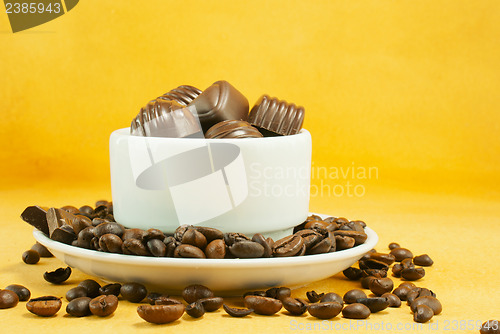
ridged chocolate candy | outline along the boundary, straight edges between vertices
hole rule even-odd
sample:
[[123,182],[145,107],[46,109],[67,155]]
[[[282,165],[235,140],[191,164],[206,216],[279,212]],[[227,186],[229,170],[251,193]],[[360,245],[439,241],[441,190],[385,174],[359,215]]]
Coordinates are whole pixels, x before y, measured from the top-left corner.
[[195,87],[187,85],[183,85],[173,89],[158,98],[165,100],[174,101],[178,103],[183,106],[186,106],[199,96],[203,92]]
[[227,120],[218,123],[213,126],[206,132],[205,137],[206,139],[213,138],[254,138],[263,137],[261,133],[254,127],[249,123],[245,121],[233,120]]
[[265,129],[275,134],[284,135],[291,135],[299,133],[304,120],[305,111],[303,107],[288,103],[287,102],[267,95],[262,95],[253,107],[250,112],[248,119],[249,122],[256,127]]

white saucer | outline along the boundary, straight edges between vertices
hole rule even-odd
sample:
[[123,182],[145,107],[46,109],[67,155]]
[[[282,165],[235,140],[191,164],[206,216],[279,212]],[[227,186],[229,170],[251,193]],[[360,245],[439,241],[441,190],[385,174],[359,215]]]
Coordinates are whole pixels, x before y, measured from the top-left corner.
[[161,291],[178,292],[190,284],[202,284],[209,287],[213,290],[226,295],[239,294],[243,291],[265,289],[275,286],[282,286],[295,287],[326,278],[339,273],[353,264],[367,252],[376,246],[378,235],[371,229],[367,227],[365,231],[368,237],[365,243],[346,250],[329,253],[296,257],[248,259],[203,259],[161,258],[136,256],[108,253],[76,247],[51,240],[36,228],[33,232],[35,239],[50,250],[55,256],[71,267],[76,268],[87,274],[98,277],[106,281],[127,282],[138,282]]

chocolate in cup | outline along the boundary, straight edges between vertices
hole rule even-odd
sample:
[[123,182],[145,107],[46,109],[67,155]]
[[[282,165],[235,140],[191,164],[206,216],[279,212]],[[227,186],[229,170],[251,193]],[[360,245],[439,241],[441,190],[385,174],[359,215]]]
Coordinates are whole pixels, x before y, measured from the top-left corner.
[[174,101],[178,103],[183,106],[186,106],[199,96],[203,92],[195,87],[188,85],[183,85],[173,89],[159,97],[160,99]]
[[195,107],[202,128],[204,132],[217,123],[226,120],[247,120],[249,108],[249,103],[245,96],[239,92],[239,91],[226,81],[217,81],[200,94],[197,98],[192,101],[189,105]]
[[279,100],[274,97],[272,98],[267,95],[262,95],[250,111],[248,118],[249,123],[250,123],[258,128],[261,128],[271,132],[264,135],[291,135],[299,133],[303,123],[305,111],[303,107],[288,103],[283,100]]
[[263,137],[261,133],[254,127],[249,123],[245,121],[233,120],[228,120],[217,123],[209,129],[208,129],[204,137],[208,139],[212,138],[214,139],[221,138],[256,138]]

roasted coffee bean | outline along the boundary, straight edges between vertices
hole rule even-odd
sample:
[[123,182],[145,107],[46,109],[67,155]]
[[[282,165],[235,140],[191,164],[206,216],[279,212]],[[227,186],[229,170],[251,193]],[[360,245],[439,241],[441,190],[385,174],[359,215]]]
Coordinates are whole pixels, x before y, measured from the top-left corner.
[[263,256],[265,250],[263,246],[257,242],[249,241],[240,241],[232,244],[229,248],[230,253],[237,258],[258,258]]
[[338,250],[342,250],[349,249],[353,247],[355,243],[355,241],[353,238],[346,236],[337,235],[335,236],[336,248]]
[[271,257],[273,252],[271,247],[268,242],[267,242],[265,237],[261,234],[260,233],[256,233],[252,238],[252,241],[255,242],[259,243],[264,248],[264,252],[262,256],[262,257],[267,258]]
[[361,279],[363,275],[363,271],[360,269],[353,267],[349,267],[343,271],[344,276],[351,280],[355,281]]
[[122,246],[123,242],[121,238],[115,234],[111,234],[107,233],[109,234],[105,234],[99,238],[99,246],[104,252],[117,253],[121,253],[122,251]]
[[145,242],[146,241],[154,239],[164,240],[165,236],[163,232],[161,230],[153,228],[146,230],[146,235],[144,238]]
[[98,238],[108,233],[118,235],[116,236],[122,237],[124,233],[125,230],[123,226],[115,222],[106,222],[96,226],[94,230],[94,236]]
[[40,256],[38,252],[34,250],[31,249],[26,251],[22,254],[22,259],[24,263],[29,264],[35,264],[39,262],[40,258]]
[[424,277],[425,276],[425,272],[424,268],[420,267],[416,267],[414,268],[408,268],[404,269],[401,271],[401,275],[404,279],[412,281],[420,279]]
[[165,296],[161,296],[155,299],[153,304],[149,303],[152,305],[166,305],[183,304],[179,300]]
[[363,222],[359,221],[350,221],[350,222],[340,225],[338,229],[343,230],[350,230],[364,233],[364,227],[367,225]]
[[225,243],[227,246],[231,246],[233,243],[241,241],[250,241],[252,240],[245,235],[241,233],[234,233],[230,232],[232,233],[225,233],[224,235],[224,239]]
[[130,255],[145,256],[149,256],[151,255],[147,248],[146,247],[140,240],[136,239],[128,239],[124,241],[123,240],[122,248],[122,252],[125,254]]
[[395,261],[400,262],[405,259],[408,258],[413,258],[413,255],[411,251],[405,248],[400,247],[398,248],[393,248],[390,253],[391,254],[395,257]]
[[103,295],[96,297],[90,301],[89,306],[91,313],[100,317],[105,317],[110,315],[115,312],[118,306],[118,298],[114,295]]
[[164,256],[170,257],[174,257],[175,251],[175,250],[180,244],[180,242],[175,239],[175,238],[171,236],[167,236],[163,241],[166,246],[166,255]]
[[318,302],[325,294],[323,293],[318,294],[316,291],[313,290],[311,291],[306,292],[306,296],[309,301],[309,302],[314,303]]
[[381,311],[385,309],[389,306],[389,303],[387,299],[383,297],[375,297],[373,298],[360,298],[355,302],[365,305],[370,309],[371,313],[375,313]]
[[361,284],[362,288],[367,289],[369,289],[369,285],[371,281],[377,278],[378,277],[370,276],[366,276],[361,279]]
[[313,220],[306,223],[304,227],[306,229],[326,229],[328,226],[330,224],[326,222]]
[[342,305],[336,302],[319,302],[321,303],[310,304],[307,308],[308,312],[313,316],[320,319],[330,319],[336,316],[340,313],[342,309]]
[[174,255],[174,257],[189,258],[206,258],[206,257],[202,250],[197,247],[190,245],[184,244],[182,244],[175,248]]
[[339,295],[335,293],[331,292],[329,293],[327,293],[322,296],[320,300],[321,303],[330,302],[335,302],[340,304],[341,305],[345,304],[344,303],[343,298]]
[[279,300],[273,298],[257,296],[246,296],[244,299],[246,308],[252,308],[256,314],[265,315],[272,315],[278,312],[282,307],[282,302]]
[[395,256],[391,254],[387,254],[375,252],[370,254],[370,258],[377,261],[382,262],[389,266],[395,262]]
[[323,239],[323,236],[317,232],[311,229],[302,229],[304,230],[300,230],[293,234],[300,236],[302,238],[305,245],[307,251],[311,248],[317,243]]
[[45,272],[43,276],[46,281],[50,283],[56,284],[60,284],[67,280],[70,276],[72,272],[71,267],[66,267],[68,268],[59,268],[52,272]]
[[150,292],[146,297],[145,302],[151,305],[155,305],[156,300],[162,297],[168,298],[169,296],[161,293],[155,292]]
[[370,258],[367,259],[359,261],[359,265],[360,269],[364,270],[369,269],[379,269],[388,270],[388,266],[389,267],[386,263]]
[[432,266],[433,262],[434,263],[432,259],[426,254],[422,254],[424,255],[420,255],[413,258],[413,263],[414,261],[415,265],[424,266]]
[[6,287],[5,290],[8,290],[14,292],[18,297],[19,301],[26,301],[30,299],[31,293],[27,288],[21,285],[15,284],[13,284]]
[[35,298],[29,300],[26,304],[27,310],[36,315],[45,317],[49,317],[54,315],[58,312],[62,305],[62,302],[60,298],[53,296],[45,296],[41,297]]
[[172,322],[180,318],[184,312],[185,308],[184,304],[174,304],[170,305],[144,305],[138,306],[137,311],[140,317],[146,321],[152,323],[159,324],[163,324]]
[[82,247],[82,248],[91,249],[91,242],[94,237],[94,231],[95,227],[87,227],[82,230],[78,233],[77,240],[72,243],[73,246]]
[[363,276],[373,276],[377,278],[383,278],[387,277],[387,270],[383,269],[364,269],[363,272]]
[[99,288],[99,291],[100,295],[110,295],[119,296],[121,288],[122,285],[118,283],[110,283]]
[[182,294],[183,299],[188,303],[192,303],[200,299],[209,298],[214,297],[212,290],[205,286],[197,284],[193,284],[188,286],[183,289]]
[[134,303],[138,303],[142,301],[147,295],[148,293],[146,288],[143,284],[137,283],[126,283],[121,286],[120,292],[123,298],[128,301]]
[[401,277],[401,271],[403,270],[403,266],[401,264],[397,263],[393,265],[392,270],[393,276],[398,278]]
[[67,205],[60,208],[60,209],[72,214],[75,214],[73,215],[80,213],[80,211],[76,207],[69,205]]
[[203,306],[200,301],[196,301],[190,304],[185,307],[185,312],[189,315],[194,318],[198,318],[204,315],[205,314],[205,310]]
[[219,239],[224,239],[224,233],[221,231],[217,229],[209,227],[195,226],[194,228],[198,231],[202,233],[205,237],[207,241],[207,243],[209,243],[214,240]]
[[269,297],[281,300],[283,299],[291,296],[291,292],[290,288],[286,287],[279,287],[275,288],[271,288],[267,290],[266,291],[266,296]]
[[91,206],[85,205],[83,206],[78,209],[80,213],[91,215],[93,214],[94,210]]
[[400,244],[396,243],[397,242],[393,242],[389,244],[388,247],[391,250],[396,248],[400,248],[401,247]]
[[375,295],[380,296],[385,293],[390,292],[392,291],[394,287],[393,282],[390,278],[376,278],[369,283],[369,288]]
[[213,240],[209,243],[208,244],[205,249],[205,256],[208,258],[221,259],[225,258],[226,254],[226,247],[223,239],[217,239]]
[[346,304],[349,304],[356,303],[357,300],[361,298],[367,298],[366,293],[359,289],[353,289],[348,291],[347,291],[344,296],[343,299]]
[[243,298],[249,295],[257,296],[268,297],[266,291],[258,290],[256,291],[248,291],[243,294]]
[[404,282],[400,284],[399,287],[405,286],[411,290],[412,290],[416,288],[418,287],[413,283],[411,282]]
[[166,246],[163,242],[163,239],[154,239],[147,240],[146,247],[150,254],[154,256],[155,257],[164,257],[166,254]]
[[276,241],[273,246],[273,255],[277,257],[293,256],[298,254],[302,249],[304,245],[303,239],[299,236],[295,235],[291,235]]
[[97,200],[95,203],[95,207],[97,207],[103,205],[107,207],[109,207],[109,206],[111,203],[109,201],[105,200]]
[[299,298],[286,297],[281,300],[284,308],[293,315],[301,315],[305,313],[307,309],[308,303],[304,300],[300,298]]
[[[314,245],[315,246],[312,246],[308,252],[309,255],[320,254],[326,253],[329,252],[333,244],[332,239],[331,239],[327,237],[322,240]],[[334,237],[333,240],[335,240]]]
[[79,298],[72,299],[67,305],[66,309],[66,313],[72,316],[78,317],[82,317],[87,316],[92,314],[89,307],[89,304],[92,299],[89,297],[77,297]]
[[414,300],[420,297],[427,296],[436,297],[436,294],[432,291],[426,288],[418,288],[416,287],[407,293],[407,303],[410,307]]
[[484,322],[481,327],[480,330],[480,334],[500,334],[500,321],[498,320],[489,320],[485,322]]
[[84,287],[87,291],[87,296],[91,298],[94,298],[100,295],[100,291],[99,291],[101,287],[99,283],[92,279],[86,279],[78,284],[79,287]]
[[420,323],[424,323],[428,321],[432,318],[434,314],[432,309],[426,305],[419,305],[415,308],[414,315],[414,321]]
[[406,301],[407,299],[407,295],[411,290],[409,287],[405,286],[399,286],[393,290],[393,294],[397,296],[401,301]]
[[369,317],[371,313],[370,309],[365,305],[360,303],[355,303],[348,305],[342,310],[342,314],[344,318],[353,319],[365,319]]
[[184,224],[180,226],[175,229],[173,237],[178,241],[181,242],[184,234],[187,230],[193,228],[193,226],[191,225]]
[[130,229],[125,229],[125,230],[121,238],[122,238],[123,241],[130,239],[134,239],[138,240],[142,242],[146,240],[148,233],[145,231],[141,229],[137,228],[132,228]]
[[221,297],[211,297],[209,298],[203,298],[198,300],[202,305],[205,311],[208,312],[213,312],[219,309],[223,304],[223,298]]
[[402,269],[413,268],[415,267],[414,263],[412,258],[406,258],[401,261],[400,264],[402,267]]
[[339,236],[350,237],[354,239],[355,241],[355,245],[363,244],[366,240],[367,238],[367,234],[363,232],[344,230],[339,229],[333,232],[335,236]]
[[401,302],[400,298],[396,295],[392,293],[385,293],[380,297],[386,298],[389,304],[389,308],[390,307],[396,308],[401,306]]
[[253,309],[238,308],[234,308],[230,307],[225,304],[223,304],[223,307],[227,314],[228,314],[233,317],[244,317],[248,315],[253,312]]
[[106,219],[100,218],[93,218],[91,222],[92,226],[96,227],[101,224],[106,223],[107,223],[111,222]]
[[33,250],[38,252],[40,256],[41,257],[48,258],[53,257],[53,255],[46,247],[41,244],[37,242],[30,248]]
[[434,315],[440,314],[442,310],[442,306],[438,299],[434,297],[430,296],[422,296],[417,298],[411,303],[410,308],[414,313],[415,311],[417,306],[422,305],[426,305],[432,309],[434,313]]
[[202,250],[206,248],[207,242],[206,237],[200,232],[194,228],[190,228],[192,229],[189,229],[183,234],[181,242],[184,244],[192,245]]
[[81,286],[77,286],[77,287],[72,288],[67,291],[65,296],[68,301],[72,301],[74,299],[81,297],[87,297],[87,289]]
[[18,304],[19,300],[19,296],[13,291],[5,289],[4,290],[0,290],[0,309],[5,309],[14,307]]

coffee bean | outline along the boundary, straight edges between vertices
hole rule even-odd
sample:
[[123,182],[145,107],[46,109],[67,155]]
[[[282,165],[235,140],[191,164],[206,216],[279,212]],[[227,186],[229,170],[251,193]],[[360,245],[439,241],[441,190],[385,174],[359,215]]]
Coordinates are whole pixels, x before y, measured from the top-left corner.
[[88,227],[92,227],[92,221],[88,218],[84,216],[80,215],[76,215],[74,220],[71,225],[73,229],[73,232],[77,235],[84,229]]
[[266,291],[259,290],[257,291],[250,291],[246,292],[243,294],[243,298],[249,295],[258,296],[268,297]]
[[380,297],[386,298],[389,304],[389,308],[390,307],[396,308],[401,306],[401,301],[399,297],[396,294],[392,293],[385,293]]
[[340,229],[333,232],[335,236],[340,236],[353,238],[355,241],[355,245],[359,245],[364,243],[367,239],[367,234],[363,232],[354,231],[346,230],[340,230]]
[[52,240],[71,245],[73,241],[77,239],[77,236],[74,231],[72,226],[70,225],[62,225],[62,226],[55,228],[52,233],[50,237]]
[[93,214],[94,210],[91,206],[85,205],[83,206],[82,206],[78,209],[80,213],[91,215]]
[[411,303],[410,308],[412,312],[415,312],[417,306],[422,305],[426,305],[432,309],[434,313],[434,315],[440,314],[442,310],[442,306],[438,299],[434,297],[430,296],[422,296],[417,298]]
[[344,302],[342,297],[336,293],[330,292],[323,295],[320,300],[321,303],[328,302],[334,302],[338,303],[343,306]]
[[263,253],[262,257],[267,258],[271,257],[273,252],[272,249],[272,248],[266,240],[266,239],[262,234],[258,233],[257,233],[252,237],[252,241],[255,242],[259,243],[264,249],[264,253]]
[[153,304],[149,303],[152,305],[168,305],[181,304],[183,303],[177,300],[178,299],[171,298],[167,296],[161,296],[155,299]]
[[404,269],[401,271],[401,275],[404,279],[412,281],[420,279],[424,277],[425,276],[425,272],[424,268],[420,267],[416,267],[414,268],[408,268]]
[[86,279],[78,284],[78,286],[83,287],[87,290],[87,296],[91,298],[94,298],[100,295],[99,291],[101,287],[99,283],[92,279]]
[[195,284],[188,286],[184,288],[182,292],[182,296],[186,302],[191,303],[192,303],[200,299],[209,298],[215,297],[212,291],[206,286]]
[[202,233],[205,237],[208,243],[212,242],[213,240],[220,239],[224,239],[224,233],[221,231],[217,229],[209,227],[195,226],[194,228],[198,231]]
[[38,252],[34,250],[31,249],[26,251],[22,254],[22,259],[24,263],[29,264],[35,264],[39,262],[40,258],[40,256]]
[[395,261],[400,262],[406,258],[413,258],[413,255],[411,251],[405,248],[400,247],[398,248],[393,248],[390,253],[391,254],[395,257]]
[[134,239],[138,240],[142,242],[147,238],[148,233],[145,231],[141,229],[136,228],[132,228],[130,229],[125,229],[125,230],[121,238],[122,238],[123,241],[130,239]]
[[200,301],[196,301],[192,303],[187,305],[185,308],[185,312],[189,315],[194,318],[198,318],[204,315],[205,314],[205,310],[203,306]]
[[359,289],[353,289],[348,291],[347,291],[344,296],[343,299],[346,304],[351,304],[356,303],[357,300],[361,298],[367,298],[366,293]]
[[489,320],[485,322],[484,322],[481,327],[480,330],[480,334],[500,334],[500,321],[496,320]]
[[53,257],[53,255],[46,247],[41,244],[37,242],[30,248],[33,250],[38,252],[40,256],[41,257],[48,258]]
[[399,244],[395,242],[391,242],[388,246],[389,249],[391,250],[396,248],[400,248],[401,247],[400,244]]
[[393,290],[393,294],[397,296],[401,301],[406,301],[407,299],[407,294],[412,290],[406,286],[400,286]]
[[359,265],[360,269],[364,270],[369,269],[376,269],[383,270],[387,271],[389,266],[385,263],[371,258],[367,258],[369,259],[361,260],[359,261]]
[[114,234],[121,238],[125,232],[125,228],[121,225],[115,222],[107,222],[99,224],[95,227],[94,232],[94,236],[98,238],[106,234]]
[[392,270],[393,276],[398,278],[401,277],[401,273],[403,269],[403,266],[399,263],[397,263],[393,265]]
[[166,246],[166,252],[165,256],[170,257],[174,257],[175,251],[175,250],[180,244],[180,242],[175,239],[175,238],[171,236],[167,236],[163,241]]
[[350,280],[355,281],[361,279],[363,275],[363,271],[360,269],[353,267],[349,267],[343,271],[344,276]]
[[367,289],[369,289],[369,285],[371,281],[377,278],[378,277],[370,276],[366,276],[361,279],[361,284],[362,288]]
[[223,239],[217,239],[213,240],[209,243],[208,244],[205,249],[205,256],[208,258],[221,259],[225,258],[226,252],[226,246]]
[[415,287],[410,291],[408,292],[407,297],[407,304],[410,306],[412,302],[416,299],[420,297],[427,296],[436,297],[436,294],[432,291],[426,288],[419,288]]
[[223,307],[227,314],[228,314],[233,317],[244,317],[248,315],[253,312],[253,309],[235,308],[230,307],[225,304],[223,304]]
[[319,233],[311,229],[302,229],[304,230],[300,230],[293,234],[300,236],[303,240],[304,243],[306,247],[306,251],[308,251],[315,245],[323,239],[323,236]]
[[200,232],[194,228],[190,228],[192,229],[189,229],[183,234],[181,242],[184,244],[186,244],[194,246],[202,250],[206,248],[207,242],[206,237]]
[[410,269],[415,268],[415,266],[412,258],[406,258],[401,261],[400,264],[403,270],[406,269]]
[[318,294],[316,291],[313,290],[311,291],[306,292],[306,296],[309,301],[309,302],[314,303],[318,302],[325,294],[323,293]]
[[60,208],[60,209],[72,214],[78,214],[80,211],[76,207],[69,205],[67,205]]
[[374,260],[382,262],[389,266],[395,262],[395,256],[391,254],[385,254],[376,252],[370,254],[370,258]]
[[5,289],[6,290],[0,290],[0,309],[5,309],[14,307],[18,304],[19,300],[19,298],[17,294],[13,291]]
[[404,282],[400,284],[399,287],[403,287],[404,286],[410,289],[411,290],[415,289],[416,288],[418,287],[413,283],[411,282]]
[[432,309],[426,305],[419,305],[415,308],[414,315],[414,321],[420,323],[424,323],[428,321],[432,318],[434,314]]
[[308,312],[313,316],[320,319],[330,319],[336,316],[340,313],[342,309],[342,305],[336,302],[319,302],[321,303],[310,304],[307,308]]
[[46,317],[50,317],[56,314],[62,306],[62,302],[60,298],[53,296],[44,296],[40,297],[31,299],[26,303],[26,307],[28,311],[36,315]]
[[198,300],[202,305],[205,311],[208,312],[213,312],[218,310],[223,304],[223,298],[219,297],[211,297],[209,298],[203,298]]
[[176,228],[176,229],[174,232],[173,236],[177,241],[181,242],[184,234],[187,230],[193,228],[193,226],[191,225],[183,224]]
[[174,257],[189,258],[206,258],[206,257],[202,250],[197,247],[190,245],[184,244],[182,244],[175,248],[174,255]]
[[348,305],[342,310],[342,314],[344,318],[353,319],[365,319],[369,317],[371,313],[370,309],[365,305],[360,303],[355,303]]
[[156,257],[164,257],[166,254],[166,250],[167,248],[163,241],[163,239],[158,239],[154,238],[147,241],[146,246],[146,247],[150,254]]
[[125,254],[130,255],[145,256],[149,256],[151,255],[147,248],[146,247],[140,240],[136,239],[128,239],[124,241],[123,240],[122,248],[122,252]]
[[337,250],[343,250],[352,248],[355,244],[355,239],[347,236],[336,235],[335,237],[336,247]]
[[67,280],[70,276],[72,272],[71,267],[66,267],[68,268],[59,268],[52,272],[45,272],[43,276],[46,281],[50,283],[56,284],[60,284]]
[[99,294],[102,295],[112,295],[119,296],[121,288],[122,285],[118,283],[110,283],[99,288]]
[[87,227],[82,230],[78,233],[77,240],[72,243],[72,245],[88,249],[91,249],[91,242],[94,237],[94,231],[95,227]]
[[230,253],[237,258],[258,258],[263,256],[265,250],[263,246],[257,242],[249,241],[241,241],[233,243],[229,248]]
[[246,307],[253,309],[256,314],[265,315],[272,315],[278,312],[282,307],[282,302],[279,300],[273,298],[257,296],[246,296],[244,299]]
[[91,313],[100,317],[105,317],[110,315],[115,312],[118,306],[118,298],[114,295],[103,295],[96,297],[90,301],[89,306]]
[[31,293],[27,288],[21,285],[15,284],[14,284],[7,286],[5,289],[13,292],[17,294],[19,301],[26,301],[30,299]]
[[92,314],[89,307],[89,304],[92,299],[89,297],[79,297],[70,301],[67,305],[66,309],[66,313],[72,316],[78,317],[82,317],[87,316]]
[[279,287],[275,288],[271,288],[267,290],[266,291],[266,296],[269,297],[281,300],[283,299],[291,296],[291,292],[290,288],[286,287]]
[[65,296],[68,301],[72,301],[74,299],[81,297],[87,297],[87,289],[81,286],[76,286],[78,287],[71,288],[71,289],[67,291]]
[[142,301],[147,295],[148,293],[146,288],[143,284],[137,283],[126,283],[121,286],[120,292],[123,298],[128,301],[134,303],[138,303]]
[[137,312],[141,318],[148,322],[158,324],[163,324],[172,322],[180,318],[184,312],[185,308],[184,304],[173,304],[171,305],[142,305],[137,307]]
[[155,301],[161,297],[165,297],[168,298],[168,295],[165,295],[161,293],[155,292],[149,292],[144,301],[149,304],[151,305],[155,305]]
[[273,250],[273,255],[277,257],[293,256],[301,252],[303,247],[305,251],[305,246],[303,240],[300,236],[296,235],[291,235],[278,240],[274,243]]
[[433,262],[434,263],[432,259],[426,254],[422,254],[424,255],[420,255],[413,258],[413,262],[417,265],[422,266],[432,266]]
[[122,246],[123,242],[121,238],[117,235],[108,233],[109,234],[105,234],[98,239],[99,241],[99,246],[104,252],[117,253],[122,253]]
[[281,300],[284,308],[293,315],[301,315],[305,313],[308,305],[306,301],[300,298],[299,298],[286,297]]
[[360,298],[355,302],[365,305],[370,309],[371,313],[375,313],[385,309],[389,306],[389,303],[387,299],[383,297],[376,297],[372,298]]
[[332,247],[334,242],[335,242],[335,238],[333,236],[333,239],[326,237],[324,239],[312,246],[308,252],[309,255],[321,254],[329,252]]
[[390,278],[376,278],[369,283],[369,288],[375,295],[380,296],[385,293],[390,292],[394,289],[393,282]]

